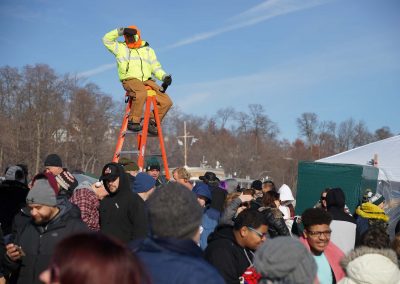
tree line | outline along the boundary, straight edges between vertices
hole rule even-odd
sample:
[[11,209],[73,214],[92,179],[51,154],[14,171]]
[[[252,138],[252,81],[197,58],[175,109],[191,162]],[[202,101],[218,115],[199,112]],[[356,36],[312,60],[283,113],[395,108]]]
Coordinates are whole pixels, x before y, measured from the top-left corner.
[[[33,66],[27,65],[20,69],[6,66],[0,68],[0,169],[2,173],[9,164],[26,163],[32,175],[42,169],[44,159],[48,153],[58,153],[63,159],[64,165],[71,170],[75,169],[93,173],[98,175],[103,165],[112,159],[113,154],[125,106],[122,102],[116,102],[108,95],[103,93],[96,84],[85,83],[68,74],[58,75],[49,65],[37,64]],[[390,128],[385,126],[370,132],[364,122],[350,118],[342,122],[320,121],[316,113],[303,113],[296,121],[300,136],[294,141],[278,138],[279,126],[267,115],[263,106],[259,104],[250,104],[246,111],[237,111],[233,108],[222,108],[211,117],[186,114],[177,107],[173,107],[163,122],[163,132],[170,167],[182,166],[184,162],[183,147],[178,144],[177,137],[183,135],[183,122],[186,121],[188,131],[196,140],[188,140],[188,166],[198,166],[206,160],[210,166],[222,165],[227,175],[242,177],[249,176],[251,180],[272,177],[278,184],[286,183],[293,188],[296,184],[297,162],[301,160],[314,160],[335,154],[349,149],[392,136]],[[150,139],[146,150],[147,154],[159,154],[159,146],[156,139]],[[135,148],[135,139],[127,136],[124,148]]]

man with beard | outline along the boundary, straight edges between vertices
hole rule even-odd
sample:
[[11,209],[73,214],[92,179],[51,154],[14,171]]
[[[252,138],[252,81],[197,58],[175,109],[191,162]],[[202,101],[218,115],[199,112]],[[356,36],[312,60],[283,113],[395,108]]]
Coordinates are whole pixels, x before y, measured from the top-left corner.
[[100,179],[103,181],[105,189],[110,194],[100,201],[100,231],[105,234],[116,238],[124,242],[129,242],[129,241],[146,237],[148,229],[148,224],[143,200],[137,194],[131,191],[129,181],[129,177],[125,172],[123,166],[117,163],[109,163],[104,166]]
[[11,241],[6,245],[6,256],[4,262],[6,269],[11,272],[11,276],[10,283],[41,283],[38,278],[39,274],[46,269],[49,264],[51,256],[57,243],[71,234],[89,230],[83,222],[69,207],[64,206],[57,201],[55,192],[46,179],[40,179],[35,182],[26,199],[27,204],[30,211],[31,219],[27,222],[17,223],[20,225],[15,228],[11,237]]

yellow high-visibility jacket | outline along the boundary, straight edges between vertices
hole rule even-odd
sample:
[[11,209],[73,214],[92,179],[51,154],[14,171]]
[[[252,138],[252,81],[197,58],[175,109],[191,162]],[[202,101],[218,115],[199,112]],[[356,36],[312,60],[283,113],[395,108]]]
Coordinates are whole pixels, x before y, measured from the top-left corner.
[[117,41],[118,37],[119,37],[117,28],[105,34],[102,40],[108,50],[115,55],[117,63],[119,79],[122,81],[129,78],[134,78],[145,81],[151,78],[152,74],[161,81],[166,73],[162,68],[158,60],[154,51],[147,42],[143,41],[141,47],[134,49],[128,48],[125,42],[121,42]]

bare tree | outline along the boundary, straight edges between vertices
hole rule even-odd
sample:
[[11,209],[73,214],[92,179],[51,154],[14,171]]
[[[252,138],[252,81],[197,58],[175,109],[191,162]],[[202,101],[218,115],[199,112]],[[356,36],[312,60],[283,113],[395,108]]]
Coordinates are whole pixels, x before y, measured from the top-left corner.
[[382,140],[394,136],[389,127],[385,126],[384,126],[376,130],[375,131],[375,138],[378,142],[378,140]]
[[300,117],[298,118],[297,119],[297,124],[299,131],[300,135],[305,137],[307,140],[310,148],[310,152],[313,153],[313,146],[316,142],[317,135],[316,133],[318,125],[318,118],[316,114],[314,113],[306,112],[308,113],[302,113]]
[[354,127],[354,131],[353,142],[352,140],[353,147],[358,147],[372,142],[373,140],[373,136],[369,131],[366,125],[363,121],[359,121]]
[[351,118],[344,121],[339,124],[337,139],[339,152],[346,151],[352,148],[353,145],[354,135],[355,122],[353,118]]
[[218,110],[215,117],[217,121],[221,121],[220,128],[225,128],[226,123],[231,119],[233,119],[235,116],[235,110],[231,107],[226,107],[228,108],[223,108]]

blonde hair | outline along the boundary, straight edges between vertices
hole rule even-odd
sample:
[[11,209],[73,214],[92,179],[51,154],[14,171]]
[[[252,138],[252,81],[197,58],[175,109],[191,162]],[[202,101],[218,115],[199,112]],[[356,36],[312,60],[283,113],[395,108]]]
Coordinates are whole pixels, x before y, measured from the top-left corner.
[[177,168],[175,168],[172,173],[177,173],[178,177],[178,178],[183,179],[186,181],[189,181],[191,177],[191,174],[185,169],[187,168],[181,167]]

